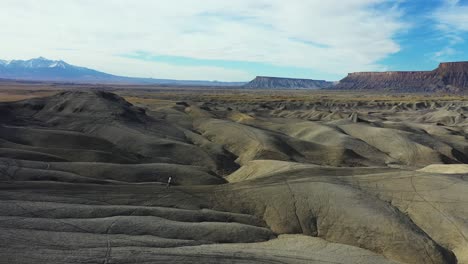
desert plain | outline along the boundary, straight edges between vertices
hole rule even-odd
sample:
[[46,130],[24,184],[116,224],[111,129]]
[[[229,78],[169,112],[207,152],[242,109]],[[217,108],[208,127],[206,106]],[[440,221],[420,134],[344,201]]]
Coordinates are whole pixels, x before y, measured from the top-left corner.
[[0,263],[297,263],[433,263],[468,263],[468,133],[468,97],[463,95],[328,91],[318,90],[246,90],[242,89],[93,85],[61,85],[42,83],[2,83],[0,89]]

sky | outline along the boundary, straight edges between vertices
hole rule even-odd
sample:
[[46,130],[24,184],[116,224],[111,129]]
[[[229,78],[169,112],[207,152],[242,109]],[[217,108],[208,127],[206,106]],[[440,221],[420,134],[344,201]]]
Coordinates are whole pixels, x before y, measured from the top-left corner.
[[247,81],[258,75],[332,80],[341,80],[348,72],[402,70],[432,70],[442,61],[468,61],[468,0],[253,0],[33,0],[0,0],[0,60],[28,59],[40,56],[123,76],[194,80]]

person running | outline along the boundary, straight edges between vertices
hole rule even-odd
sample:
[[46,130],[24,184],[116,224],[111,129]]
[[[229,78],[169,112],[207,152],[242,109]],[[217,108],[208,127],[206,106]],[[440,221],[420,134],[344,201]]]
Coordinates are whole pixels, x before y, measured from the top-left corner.
[[169,177],[168,180],[166,187],[167,188],[169,188],[172,180],[172,177]]

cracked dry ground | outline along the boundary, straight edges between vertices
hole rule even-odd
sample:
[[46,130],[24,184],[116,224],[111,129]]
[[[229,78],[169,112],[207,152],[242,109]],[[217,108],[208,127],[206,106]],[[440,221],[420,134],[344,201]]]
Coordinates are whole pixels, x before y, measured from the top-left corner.
[[[92,91],[66,91],[53,96],[0,104],[0,263],[468,263],[468,166],[467,122],[465,116],[468,106],[465,101],[378,102],[370,100],[348,103],[313,101],[238,100],[201,102],[194,97],[182,102],[175,100],[142,100],[137,106],[112,93]],[[173,186],[165,187],[168,177],[173,178]]]

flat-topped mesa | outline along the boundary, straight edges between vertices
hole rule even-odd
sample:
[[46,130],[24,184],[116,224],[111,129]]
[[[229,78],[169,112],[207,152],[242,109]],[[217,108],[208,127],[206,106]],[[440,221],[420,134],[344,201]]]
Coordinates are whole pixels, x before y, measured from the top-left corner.
[[435,70],[439,71],[443,71],[460,72],[468,72],[468,61],[465,61],[461,62],[448,62],[440,63],[438,68]]
[[432,71],[388,71],[384,72],[358,72],[348,73],[348,76],[367,76],[376,75],[387,76],[406,75],[421,75],[421,73],[432,73]]
[[404,92],[435,92],[440,91],[459,92],[468,90],[468,62],[451,62],[447,63],[441,63],[438,68],[432,71],[401,71],[379,72],[362,72],[350,73],[335,86],[336,89],[349,90],[382,90]]
[[257,76],[255,79],[243,86],[246,88],[255,89],[285,89],[304,88],[315,89],[322,88],[326,88],[332,86],[334,82],[330,82],[323,80],[302,79],[294,78],[287,78],[275,77],[261,76]]
[[458,88],[462,90],[468,90],[468,62],[451,62],[449,63],[441,63],[436,70],[438,74],[442,79],[445,84],[454,87]]

